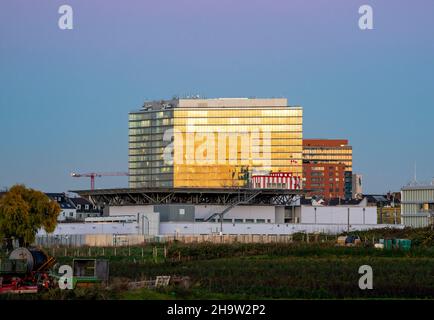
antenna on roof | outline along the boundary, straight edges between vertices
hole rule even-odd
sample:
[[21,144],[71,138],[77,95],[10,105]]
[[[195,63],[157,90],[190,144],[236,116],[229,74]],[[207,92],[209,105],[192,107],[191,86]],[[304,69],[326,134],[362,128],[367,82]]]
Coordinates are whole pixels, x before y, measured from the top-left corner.
[[415,160],[414,169],[414,182],[417,183],[417,164]]
[[416,186],[417,184],[417,164],[415,160],[414,165],[414,174],[413,179],[410,183],[410,185]]

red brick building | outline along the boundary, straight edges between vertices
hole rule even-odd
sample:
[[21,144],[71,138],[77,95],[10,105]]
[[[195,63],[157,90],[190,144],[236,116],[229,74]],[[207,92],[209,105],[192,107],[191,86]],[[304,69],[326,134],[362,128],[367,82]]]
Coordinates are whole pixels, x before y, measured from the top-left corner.
[[306,195],[320,197],[324,199],[339,198],[344,199],[351,198],[351,191],[352,187],[351,183],[352,173],[352,147],[348,145],[348,140],[338,139],[303,139],[303,185],[304,189],[313,190]]
[[303,166],[304,188],[313,191],[308,193],[307,196],[316,196],[324,199],[339,198],[345,199],[345,164],[333,164],[311,163],[304,163]]

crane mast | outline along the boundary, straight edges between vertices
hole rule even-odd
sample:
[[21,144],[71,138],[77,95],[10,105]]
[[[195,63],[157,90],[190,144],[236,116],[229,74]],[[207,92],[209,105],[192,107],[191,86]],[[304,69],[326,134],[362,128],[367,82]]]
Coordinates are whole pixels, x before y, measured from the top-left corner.
[[78,173],[72,172],[71,175],[71,177],[77,178],[88,177],[90,178],[91,186],[91,190],[94,190],[95,188],[95,179],[96,177],[113,176],[126,176],[130,175],[126,172],[98,172],[82,173]]

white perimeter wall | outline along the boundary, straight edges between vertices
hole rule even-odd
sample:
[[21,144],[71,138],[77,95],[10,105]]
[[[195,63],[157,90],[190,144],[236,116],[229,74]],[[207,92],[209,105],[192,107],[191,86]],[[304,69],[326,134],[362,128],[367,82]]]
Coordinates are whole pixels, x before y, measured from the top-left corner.
[[[347,231],[348,226],[345,224],[279,224],[253,223],[245,223],[239,224],[223,223],[223,234],[291,234],[299,232],[306,232],[310,233],[319,232],[333,234],[339,233]],[[163,223],[160,223],[160,235],[169,235],[182,234],[186,235],[218,233],[220,230],[220,223],[178,223],[167,222]],[[395,228],[402,228],[402,225],[381,225],[377,224],[367,225],[361,225],[353,224],[349,226],[350,231],[390,227]]]
[[[350,224],[377,224],[377,208],[375,207],[342,206],[323,206],[325,207],[317,206],[301,206],[301,219],[300,223],[305,223],[330,224],[328,223],[337,224],[347,224],[348,218],[348,208],[349,210],[349,220]],[[315,216],[315,207],[316,209],[316,219]]]
[[[53,233],[50,234],[55,235],[68,235],[75,234],[79,235],[90,234],[138,234],[139,232],[138,224],[134,222],[135,223],[59,223]],[[44,230],[40,230],[37,235],[45,235],[47,234]]]
[[[316,232],[331,233],[340,233],[347,230],[347,224],[281,224],[259,223],[240,223],[236,224],[228,223],[223,223],[223,234],[291,234],[299,232],[307,232],[312,233]],[[75,235],[98,234],[133,234],[137,235],[141,231],[137,223],[66,223],[59,224],[55,230],[51,235]],[[220,223],[197,222],[195,223],[184,223],[164,222],[159,224],[159,235],[165,235],[184,234],[186,235],[215,233],[220,231]],[[363,225],[357,224],[350,224],[350,231],[371,229],[388,227],[395,228],[403,228],[403,225],[391,225],[367,224]],[[39,231],[38,236],[46,235],[45,231]]]

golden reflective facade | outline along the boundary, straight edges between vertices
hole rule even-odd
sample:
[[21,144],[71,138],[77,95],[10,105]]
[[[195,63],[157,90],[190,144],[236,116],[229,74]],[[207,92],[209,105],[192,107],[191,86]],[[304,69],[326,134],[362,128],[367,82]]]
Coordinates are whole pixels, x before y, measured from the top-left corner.
[[[286,99],[180,99],[173,102],[170,109],[160,110],[155,106],[148,110],[142,110],[130,114],[130,144],[129,155],[130,187],[154,186],[159,187],[207,187],[218,188],[247,186],[250,174],[257,172],[289,172],[296,176],[302,176],[302,134],[303,112],[301,107],[288,107]],[[167,155],[171,155],[171,159],[167,161]],[[169,128],[172,134],[167,134]]]

